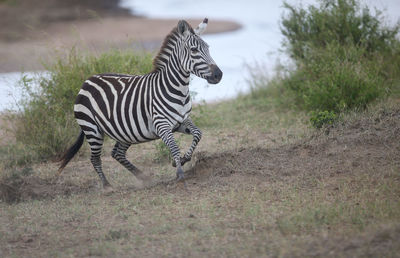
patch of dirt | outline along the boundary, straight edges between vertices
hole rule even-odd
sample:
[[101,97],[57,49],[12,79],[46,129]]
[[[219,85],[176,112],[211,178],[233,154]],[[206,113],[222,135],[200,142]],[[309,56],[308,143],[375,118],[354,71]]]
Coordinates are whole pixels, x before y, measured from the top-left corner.
[[393,254],[400,250],[400,225],[395,224],[393,225],[384,225],[379,229],[365,230],[367,231],[356,237],[350,238],[328,237],[328,238],[312,241],[306,245],[306,248],[302,249],[303,253],[290,254],[288,257],[303,257],[307,256],[312,257],[387,257],[394,257]]
[[371,173],[396,169],[400,169],[400,109],[392,111],[382,111],[373,117],[366,117],[350,123],[341,124],[329,129],[329,134],[325,135],[326,131],[322,131],[298,143],[271,148],[251,148],[215,154],[200,152],[195,154],[195,165],[187,171],[189,177],[195,180],[203,180],[212,181],[235,174],[241,174],[247,177],[255,177],[262,181],[290,181],[293,176],[306,175],[304,182],[304,187],[309,187],[307,178],[314,178],[331,177],[343,174],[360,173]]
[[17,202],[30,200],[34,199],[38,200],[45,199],[51,199],[61,195],[67,196],[72,194],[89,192],[90,191],[97,186],[97,182],[93,180],[86,182],[81,183],[79,186],[69,182],[58,183],[56,179],[42,179],[37,177],[31,176],[26,177],[22,176],[14,176],[0,181],[0,200],[4,201],[11,204]]
[[[340,176],[341,174],[364,173],[378,173],[382,171],[400,169],[400,109],[388,112],[383,111],[372,117],[367,117],[331,128],[328,136],[322,131],[309,138],[294,144],[284,145],[272,148],[243,148],[236,151],[229,151],[213,154],[206,152],[197,152],[194,156],[193,166],[186,170],[186,181],[189,185],[196,184],[201,188],[208,187],[226,185],[232,175],[236,175],[242,181],[250,180],[262,183],[281,181],[289,183],[300,176],[304,179],[299,187],[309,188],[313,183],[313,179],[318,178]],[[91,191],[96,187],[98,182],[97,176],[87,182],[82,182],[79,186],[69,182],[58,182],[54,179],[41,179],[30,175],[13,177],[0,181],[0,199],[9,203],[34,199],[53,198],[59,195],[66,195]],[[161,180],[149,187],[163,186],[176,182],[169,177]]]

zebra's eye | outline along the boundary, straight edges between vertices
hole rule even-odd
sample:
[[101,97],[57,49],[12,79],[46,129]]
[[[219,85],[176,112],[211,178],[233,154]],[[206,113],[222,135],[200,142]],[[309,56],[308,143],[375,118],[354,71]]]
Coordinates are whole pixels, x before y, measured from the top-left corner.
[[191,50],[192,53],[197,53],[198,51],[197,47],[192,47]]

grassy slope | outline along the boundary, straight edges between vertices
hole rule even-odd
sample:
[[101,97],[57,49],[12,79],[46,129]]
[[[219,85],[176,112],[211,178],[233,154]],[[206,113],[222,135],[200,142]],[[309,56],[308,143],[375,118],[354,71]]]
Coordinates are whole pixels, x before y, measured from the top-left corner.
[[[175,173],[168,161],[154,162],[160,154],[156,142],[131,147],[128,157],[154,177],[152,186],[143,189],[138,182],[109,155],[112,143],[108,143],[103,160],[104,170],[117,191],[109,195],[103,194],[99,188],[98,179],[90,164],[87,151],[71,162],[60,178],[54,179],[57,163],[37,164],[31,169],[9,171],[7,176],[14,175],[12,181],[2,181],[2,187],[11,186],[8,197],[19,197],[21,201],[11,204],[0,202],[0,256],[7,256],[138,256],[142,257],[167,256],[325,256],[397,256],[400,250],[400,201],[399,146],[400,114],[398,99],[376,106],[364,114],[348,115],[340,125],[330,129],[329,135],[314,131],[307,126],[305,114],[279,109],[261,100],[242,97],[237,100],[197,108],[193,115],[205,134],[193,161],[186,166],[188,190],[174,183]],[[190,142],[190,137],[179,136],[180,145],[187,146]]]

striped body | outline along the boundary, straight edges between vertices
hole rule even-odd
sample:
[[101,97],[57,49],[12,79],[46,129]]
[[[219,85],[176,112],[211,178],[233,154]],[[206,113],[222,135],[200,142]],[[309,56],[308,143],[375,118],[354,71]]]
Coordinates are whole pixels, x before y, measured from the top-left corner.
[[[169,148],[177,169],[177,175],[179,179],[183,179],[183,171],[181,167],[184,163],[190,160],[193,152],[201,138],[201,132],[193,123],[189,116],[192,106],[189,90],[190,73],[205,79],[210,83],[218,83],[222,77],[222,73],[209,55],[208,46],[199,36],[207,23],[206,18],[201,25],[195,31],[184,21],[180,21],[177,26],[166,38],[154,62],[154,70],[145,75],[103,74],[91,76],[84,82],[75,102],[74,109],[75,117],[81,129],[81,133],[73,146],[67,151],[62,160],[59,172],[64,168],[80,148],[85,137],[90,146],[91,152],[91,161],[102,182],[104,187],[110,186],[103,172],[100,158],[105,134],[117,141],[112,151],[112,156],[130,171],[142,180],[147,178],[142,172],[126,159],[126,152],[130,145],[149,141],[160,138]],[[175,131],[193,135],[193,141],[188,151],[181,157],[179,148],[176,143],[173,135]]]
[[154,72],[143,76],[137,76],[113,74],[95,75],[85,81],[79,93],[74,107],[75,117],[87,136],[91,131],[97,135],[103,132],[110,137],[119,142],[132,144],[150,141],[159,138],[156,129],[157,122],[166,123],[170,127],[175,129],[187,119],[192,108],[188,85],[180,89],[168,84],[164,86],[161,82],[164,77],[161,72]]

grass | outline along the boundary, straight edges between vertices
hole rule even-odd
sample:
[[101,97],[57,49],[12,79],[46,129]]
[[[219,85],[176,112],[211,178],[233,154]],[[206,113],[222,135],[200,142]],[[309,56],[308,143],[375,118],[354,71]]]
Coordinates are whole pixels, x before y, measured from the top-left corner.
[[[400,206],[398,200],[399,192],[395,189],[399,186],[397,182],[399,174],[393,172],[386,175],[387,179],[381,179],[382,176],[360,175],[355,178],[349,177],[341,178],[334,180],[325,180],[318,182],[316,191],[312,191],[303,193],[290,193],[288,198],[296,200],[294,205],[291,201],[292,206],[288,216],[284,216],[278,220],[278,227],[283,234],[299,234],[305,232],[309,232],[327,230],[345,225],[347,230],[361,232],[375,220],[384,220],[396,222],[400,215]],[[379,186],[373,186],[378,180]],[[357,180],[356,184],[353,182]]]
[[[383,169],[378,170],[368,164],[358,170],[356,166],[346,174],[314,173],[313,169],[302,169],[300,173],[290,172],[291,161],[290,152],[303,147],[302,140],[314,131],[305,123],[306,117],[281,108],[257,109],[269,104],[261,102],[252,109],[246,109],[250,101],[248,96],[242,96],[238,100],[203,106],[203,111],[210,109],[209,125],[203,125],[204,136],[197,152],[215,156],[219,153],[240,153],[241,149],[260,147],[266,148],[270,154],[264,162],[275,164],[274,159],[281,155],[289,155],[284,161],[289,172],[260,168],[255,165],[245,169],[232,167],[235,172],[226,177],[216,172],[231,162],[222,160],[205,172],[196,172],[194,178],[188,180],[188,190],[174,183],[175,172],[167,160],[153,161],[159,151],[155,143],[144,143],[138,149],[135,145],[128,153],[129,158],[155,178],[156,184],[150,188],[140,189],[133,187],[137,181],[106,152],[103,157],[104,172],[118,191],[110,195],[101,194],[100,189],[92,188],[87,192],[86,187],[91,184],[97,185],[98,181],[86,154],[75,159],[57,182],[58,188],[70,184],[78,186],[81,190],[67,195],[59,193],[50,198],[26,200],[12,205],[1,203],[1,221],[0,232],[1,252],[6,256],[133,256],[280,256],[330,256],[332,252],[337,256],[360,256],[379,255],[395,257],[400,248],[398,238],[400,231],[400,176],[396,161],[387,161]],[[343,118],[344,123],[356,125],[363,116],[369,121],[378,121],[381,112],[387,113],[399,106],[394,98],[390,104],[384,102],[369,109],[365,114],[355,113]],[[14,171],[20,176],[54,179],[57,163],[36,164],[29,170]],[[327,144],[330,136],[321,135],[316,138],[316,149]],[[185,148],[191,142],[191,137],[181,136],[180,145]],[[328,148],[326,160],[339,158]],[[225,110],[239,110],[244,111],[228,115]],[[108,141],[106,149],[111,151],[112,143]],[[293,144],[298,147],[281,152]],[[222,113],[226,115],[226,120],[221,118]],[[270,139],[259,137],[267,135]],[[288,135],[295,135],[289,140]],[[257,176],[257,170],[262,172]]]
[[174,189],[159,187],[132,192],[124,191],[107,197],[97,193],[81,194],[66,197],[62,196],[51,200],[27,202],[9,206],[2,204],[3,216],[1,242],[6,243],[6,254],[21,256],[25,250],[18,248],[24,245],[29,247],[40,243],[40,248],[35,251],[35,255],[44,256],[52,255],[61,256],[123,256],[135,254],[135,256],[275,256],[293,254],[303,247],[311,248],[302,242],[311,239],[316,242],[321,236],[333,240],[337,238],[346,239],[355,237],[380,225],[386,225],[392,223],[398,227],[400,208],[398,204],[399,174],[387,174],[384,179],[377,181],[374,175],[358,175],[350,179],[345,178],[331,180],[327,179],[308,189],[301,189],[279,182],[266,185],[229,185],[218,187],[209,187],[206,192],[196,191],[196,194],[190,194]]

